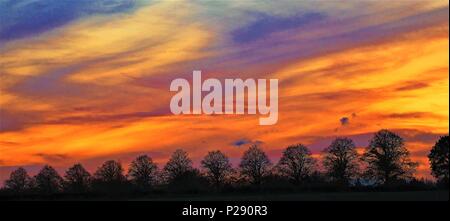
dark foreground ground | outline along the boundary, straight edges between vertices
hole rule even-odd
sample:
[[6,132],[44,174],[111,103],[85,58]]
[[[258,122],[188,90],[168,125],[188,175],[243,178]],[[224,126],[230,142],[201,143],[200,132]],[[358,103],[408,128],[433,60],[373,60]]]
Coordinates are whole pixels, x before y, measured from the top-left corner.
[[218,194],[165,194],[135,195],[131,196],[125,195],[103,196],[85,195],[67,195],[45,196],[34,195],[18,197],[11,196],[5,197],[0,196],[0,201],[31,201],[38,201],[42,200],[47,201],[108,201],[169,201],[449,201],[449,190],[428,190],[426,191],[388,191],[344,192],[307,192],[285,193],[272,193],[268,192],[262,193],[240,193]]
[[210,195],[206,196],[192,195],[164,196],[147,197],[134,199],[136,200],[153,201],[449,201],[449,191],[415,191],[413,192],[344,192],[322,193],[304,193],[282,194],[272,194],[268,193],[264,194],[244,194],[236,195],[232,194],[228,195]]

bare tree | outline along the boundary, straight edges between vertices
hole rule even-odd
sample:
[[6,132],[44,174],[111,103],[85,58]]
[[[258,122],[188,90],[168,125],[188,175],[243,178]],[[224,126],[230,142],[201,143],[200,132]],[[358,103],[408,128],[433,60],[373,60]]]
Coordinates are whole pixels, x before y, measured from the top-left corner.
[[259,185],[261,184],[262,178],[268,174],[271,163],[269,159],[265,153],[257,146],[253,145],[246,151],[244,153],[239,166],[241,170],[241,174],[249,178],[252,184]]
[[45,165],[35,177],[36,186],[38,190],[42,193],[47,194],[51,194],[60,192],[62,190],[63,180],[61,177],[54,168],[48,165]]
[[283,152],[283,154],[277,165],[277,170],[283,175],[287,177],[291,180],[296,184],[299,184],[311,175],[311,173],[315,171],[316,165],[316,160],[312,157],[311,153],[306,146],[300,144],[297,145],[289,146]]
[[343,138],[337,138],[324,150],[324,154],[323,165],[331,179],[340,184],[348,185],[350,181],[358,177],[359,171],[359,157],[355,147],[354,143],[351,139],[342,137]]
[[104,162],[97,170],[94,174],[94,178],[98,181],[100,181],[106,183],[118,183],[122,182],[126,180],[126,178],[123,173],[124,171],[121,164],[118,162],[113,160],[109,160],[109,161]]
[[28,190],[32,187],[32,178],[30,177],[25,169],[21,167],[20,167],[15,170],[11,172],[9,179],[5,181],[5,188],[10,190],[14,192],[15,193],[22,193]]
[[66,182],[65,181],[67,191],[71,192],[82,193],[80,192],[85,192],[89,189],[91,180],[91,176],[89,172],[80,164],[76,164],[69,168],[66,172],[66,173],[64,177]]
[[131,182],[136,185],[140,188],[145,189],[151,187],[156,179],[157,166],[148,155],[141,155],[136,158],[136,159],[132,161],[129,169],[128,174],[131,179]]
[[404,146],[404,142],[402,138],[396,134],[388,130],[379,130],[374,136],[370,142],[369,146],[363,156],[363,160],[367,163],[366,175],[370,178],[382,184],[390,184],[399,180],[407,180],[411,179],[415,171],[417,163],[411,161],[409,157],[409,151]]
[[193,166],[192,165],[192,161],[188,156],[187,152],[183,150],[179,149],[175,151],[174,152],[169,160],[166,164],[164,168],[164,172],[165,172],[167,177],[171,180],[175,179],[179,176],[183,175],[187,172],[190,172],[194,170]]
[[216,188],[220,188],[224,183],[227,176],[231,174],[233,172],[231,164],[229,161],[228,157],[225,155],[220,151],[210,151],[201,162],[202,167],[206,170],[206,173],[208,176],[213,182],[216,187]]
[[436,143],[431,150],[429,155],[428,155],[431,166],[432,174],[437,180],[443,184],[448,188],[449,180],[449,136],[447,135],[448,136],[441,137]]

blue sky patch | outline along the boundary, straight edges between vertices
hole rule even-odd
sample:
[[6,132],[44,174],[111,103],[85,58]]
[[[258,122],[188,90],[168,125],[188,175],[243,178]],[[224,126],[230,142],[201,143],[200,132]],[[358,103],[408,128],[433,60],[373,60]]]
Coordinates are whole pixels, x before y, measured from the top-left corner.
[[237,29],[232,32],[232,38],[234,42],[241,43],[246,43],[261,39],[272,33],[291,29],[296,28],[324,19],[326,16],[322,14],[313,12],[304,14],[290,17],[278,17],[265,14],[258,14],[258,19],[254,22],[244,27]]
[[33,36],[58,27],[82,17],[97,14],[102,14],[122,12],[132,9],[135,4],[135,0],[47,0],[41,0],[37,1],[25,0],[8,0],[0,2],[0,41],[5,41],[12,40],[29,36]]

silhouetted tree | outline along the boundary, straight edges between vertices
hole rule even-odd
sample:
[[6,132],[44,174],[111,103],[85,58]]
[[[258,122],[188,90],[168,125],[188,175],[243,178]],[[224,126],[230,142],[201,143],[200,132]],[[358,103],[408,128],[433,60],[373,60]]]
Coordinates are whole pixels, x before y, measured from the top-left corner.
[[246,151],[244,153],[239,166],[241,170],[241,174],[249,178],[252,184],[256,185],[260,185],[262,178],[268,174],[271,163],[269,159],[265,153],[257,146],[253,145]]
[[283,151],[283,154],[278,163],[277,168],[280,173],[288,178],[296,184],[299,184],[310,176],[311,173],[315,170],[316,164],[316,160],[312,157],[311,153],[306,146],[301,144],[290,146]]
[[323,165],[331,179],[339,184],[348,185],[350,181],[354,179],[358,176],[359,172],[359,157],[354,144],[352,140],[348,138],[336,138],[324,151]]
[[216,187],[217,188],[218,188],[224,184],[226,177],[232,173],[233,172],[231,164],[229,161],[228,157],[225,155],[220,151],[210,151],[204,158],[201,162],[202,167],[206,170],[207,175],[212,181]]
[[184,174],[185,173],[193,170],[191,158],[190,160],[186,151],[179,149],[175,151],[174,152],[169,160],[166,164],[164,168],[164,170],[169,180],[175,179],[177,177]]
[[95,193],[99,193],[109,195],[114,195],[112,196],[127,194],[132,190],[129,188],[127,180],[124,174],[123,175],[124,171],[121,164],[118,161],[110,160],[105,162],[98,168],[94,174],[93,179],[92,187]]
[[436,143],[433,147],[429,155],[428,155],[431,166],[432,174],[438,181],[439,182],[443,184],[448,188],[449,182],[449,136],[447,135],[448,136],[441,137]]
[[94,174],[94,178],[98,181],[106,183],[118,183],[122,182],[126,180],[126,178],[123,173],[124,171],[121,164],[118,162],[113,160],[109,160],[109,161],[104,162],[97,170]]
[[146,189],[152,186],[156,178],[157,166],[148,155],[141,155],[131,162],[131,163],[128,174],[131,179],[131,182],[137,186],[142,190]]
[[411,161],[409,157],[409,151],[404,146],[404,142],[402,138],[396,134],[388,130],[379,130],[374,136],[370,142],[369,146],[363,156],[363,161],[367,162],[366,176],[380,183],[389,185],[396,181],[403,180],[407,180],[411,179],[415,171],[417,164]]
[[35,177],[36,186],[38,191],[44,194],[52,194],[60,192],[62,190],[63,180],[61,177],[54,168],[48,165],[45,165]]
[[23,193],[29,190],[32,186],[32,178],[30,177],[25,169],[21,167],[20,167],[15,170],[11,172],[9,179],[5,181],[5,188],[14,192],[18,194]]
[[88,191],[89,187],[90,187],[91,177],[90,173],[80,164],[76,164],[69,168],[66,172],[66,173],[64,177],[66,182],[65,183],[66,189],[68,192],[81,193]]

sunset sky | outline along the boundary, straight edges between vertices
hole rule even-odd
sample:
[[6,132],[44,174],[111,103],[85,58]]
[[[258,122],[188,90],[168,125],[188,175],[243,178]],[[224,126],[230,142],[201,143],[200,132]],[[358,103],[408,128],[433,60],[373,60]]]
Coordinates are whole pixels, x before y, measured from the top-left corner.
[[[282,151],[289,144],[304,143],[318,157],[336,136],[349,136],[361,148],[366,147],[373,133],[381,129],[392,129],[404,138],[414,160],[419,162],[418,177],[430,178],[427,154],[438,138],[449,132],[449,0],[383,1],[308,1],[233,0],[229,1],[177,0],[158,1],[130,0],[0,0],[0,182],[7,178],[11,170],[23,165],[33,175],[45,164],[52,164],[62,173],[74,163],[81,162],[92,172],[105,160],[112,159],[127,164],[139,154],[148,154],[162,167],[174,149],[181,148],[189,152],[196,165],[208,151],[219,149],[227,154],[235,166],[246,147],[258,143],[276,163]],[[257,115],[171,115],[169,104],[174,92],[169,91],[170,82],[177,78],[192,79],[192,70],[202,70],[203,78],[270,78],[279,79],[279,121],[273,126],[259,126]]]

